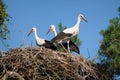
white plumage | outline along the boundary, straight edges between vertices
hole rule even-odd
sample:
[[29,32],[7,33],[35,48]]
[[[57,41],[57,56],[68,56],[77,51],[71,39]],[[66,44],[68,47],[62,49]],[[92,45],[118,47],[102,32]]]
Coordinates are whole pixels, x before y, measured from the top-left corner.
[[80,15],[79,13],[77,22],[73,27],[69,28],[68,28],[59,33],[56,37],[55,37],[50,41],[57,42],[58,42],[62,40],[69,40],[74,36],[76,36],[79,32],[80,21],[83,19],[83,20],[87,22],[87,20],[81,13]]
[[34,37],[36,41],[37,44],[40,45],[44,44],[45,43],[45,39],[39,38],[37,34],[37,31],[35,27],[33,27],[29,33],[28,36],[33,32],[34,32]]
[[56,35],[58,34],[54,25],[50,25],[50,29],[49,27],[47,34],[52,30],[54,34],[54,36],[58,36]]
[[79,32],[80,21],[83,20],[87,22],[87,20],[81,13],[80,15],[79,13],[77,22],[73,27],[69,28],[68,28],[59,33],[59,34],[50,41],[60,43],[63,41],[67,41],[68,43],[68,51],[70,51],[69,48],[69,41],[72,37],[76,36]]
[[28,37],[33,31],[34,33],[34,37],[37,45],[39,46],[43,46],[47,48],[54,49],[52,50],[57,50],[56,46],[50,41],[46,40],[42,38],[39,38],[37,34],[37,30],[34,26],[28,34]]
[[[69,44],[70,47],[70,51],[73,51],[78,53],[79,55],[80,52],[78,46],[77,48],[77,44],[76,46],[71,40]],[[56,35],[58,34],[54,25],[50,25],[50,29],[49,27],[47,34],[52,30],[54,34],[54,36],[58,36]],[[65,47],[66,50],[68,44],[66,43],[68,42],[65,42],[61,44]]]

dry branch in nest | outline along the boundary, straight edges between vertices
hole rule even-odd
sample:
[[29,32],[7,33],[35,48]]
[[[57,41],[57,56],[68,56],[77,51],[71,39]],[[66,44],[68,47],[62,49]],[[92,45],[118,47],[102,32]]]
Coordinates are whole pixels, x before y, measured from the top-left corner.
[[83,58],[80,56],[76,56],[71,54],[55,51],[41,47],[34,48],[32,47],[28,47],[26,48],[20,48],[12,49],[7,52],[6,52],[4,56],[0,57],[0,79],[2,79],[6,76],[5,75],[11,72],[16,73],[12,75],[14,75],[20,77],[20,79],[18,80],[98,80],[98,77],[96,73],[96,69],[94,68],[92,63],[87,61]]

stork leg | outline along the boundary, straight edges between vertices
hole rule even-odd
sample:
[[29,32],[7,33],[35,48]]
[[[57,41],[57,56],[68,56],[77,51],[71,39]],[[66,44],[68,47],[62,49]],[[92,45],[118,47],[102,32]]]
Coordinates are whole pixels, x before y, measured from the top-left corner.
[[60,42],[59,42],[62,47],[65,51],[65,52],[69,53],[68,52],[64,46],[63,45],[61,40]]
[[67,41],[68,46],[67,44],[68,51],[70,54],[70,50],[69,41]]
[[68,52],[65,48],[62,43],[60,43],[62,47],[65,51],[66,52]]

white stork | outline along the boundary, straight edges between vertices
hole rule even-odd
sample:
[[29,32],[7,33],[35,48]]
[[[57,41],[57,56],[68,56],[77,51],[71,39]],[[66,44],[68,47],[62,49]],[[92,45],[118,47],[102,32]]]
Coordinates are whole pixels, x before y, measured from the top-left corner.
[[80,15],[79,13],[77,22],[73,27],[69,28],[68,28],[59,33],[58,35],[51,40],[53,42],[60,43],[61,45],[62,41],[67,41],[68,45],[68,51],[70,52],[69,44],[69,40],[73,37],[77,35],[79,32],[79,28],[81,20],[83,20],[87,22],[87,20],[81,13]]
[[49,48],[55,50],[57,50],[56,46],[50,41],[40,38],[37,36],[37,29],[34,27],[33,27],[30,32],[29,32],[27,36],[29,36],[33,31],[34,33],[34,37],[37,45],[40,46],[44,46],[45,48]]
[[[79,54],[80,54],[80,51],[77,45],[76,45],[70,40],[69,44],[70,50],[71,51],[73,51]],[[50,25],[50,29],[49,27],[47,34],[52,30],[54,34],[54,36],[58,36],[56,35],[58,34],[54,25]],[[64,42],[62,43],[65,48],[66,50],[67,48],[67,44],[68,46],[67,42]]]
[[54,36],[57,36],[58,34],[54,25],[50,25],[50,29],[49,27],[47,34],[52,30],[54,34]]

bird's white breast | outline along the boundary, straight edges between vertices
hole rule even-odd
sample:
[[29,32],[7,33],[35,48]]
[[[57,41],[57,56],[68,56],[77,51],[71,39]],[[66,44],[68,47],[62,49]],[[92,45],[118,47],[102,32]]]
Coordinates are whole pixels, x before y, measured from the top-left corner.
[[78,34],[79,33],[79,29],[77,28],[72,27],[74,28],[69,28],[64,30],[63,32],[65,33],[72,34],[72,36],[74,36]]
[[40,39],[40,38],[36,40],[37,44],[42,45],[46,42],[45,41],[44,39]]
[[62,31],[65,33],[73,34],[74,32],[75,31],[71,28],[69,28]]

